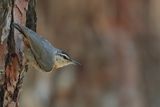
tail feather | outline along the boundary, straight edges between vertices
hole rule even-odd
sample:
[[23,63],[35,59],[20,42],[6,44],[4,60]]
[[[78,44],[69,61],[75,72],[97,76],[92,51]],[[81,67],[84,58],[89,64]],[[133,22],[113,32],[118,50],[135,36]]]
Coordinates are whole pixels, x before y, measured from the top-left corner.
[[26,37],[24,30],[24,27],[19,25],[20,24],[14,23],[12,23],[12,27],[16,28],[16,29]]

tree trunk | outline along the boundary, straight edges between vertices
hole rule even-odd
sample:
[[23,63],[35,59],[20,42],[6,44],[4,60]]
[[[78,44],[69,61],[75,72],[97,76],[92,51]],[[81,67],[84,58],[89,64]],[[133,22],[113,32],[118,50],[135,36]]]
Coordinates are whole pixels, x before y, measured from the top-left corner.
[[10,26],[13,22],[17,23],[21,25],[25,25],[31,29],[34,30],[36,29],[36,25],[35,0],[1,0],[0,3],[0,37],[1,41],[0,48],[0,107],[19,107],[19,94],[21,87],[23,83],[23,79],[25,71],[27,71],[27,67],[23,53],[23,39],[21,34],[12,27]]

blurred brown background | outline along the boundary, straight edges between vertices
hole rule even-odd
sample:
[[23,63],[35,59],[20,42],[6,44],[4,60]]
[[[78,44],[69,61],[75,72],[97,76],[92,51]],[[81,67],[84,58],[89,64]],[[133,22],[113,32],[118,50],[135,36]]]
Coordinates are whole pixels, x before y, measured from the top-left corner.
[[69,53],[83,65],[81,66],[69,66],[56,72],[48,73],[33,71],[28,71],[25,78],[25,82],[22,93],[21,101],[20,103],[22,107],[160,107],[160,35],[160,13],[159,9],[160,0],[37,0],[37,14],[38,21],[37,32],[45,37],[57,47],[65,50]]

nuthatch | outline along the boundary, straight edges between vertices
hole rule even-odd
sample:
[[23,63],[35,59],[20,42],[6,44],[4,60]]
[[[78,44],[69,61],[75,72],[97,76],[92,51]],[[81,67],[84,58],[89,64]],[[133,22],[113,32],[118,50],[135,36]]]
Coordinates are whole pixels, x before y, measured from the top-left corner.
[[65,52],[61,50],[56,48],[48,41],[42,37],[37,34],[37,33],[26,27],[18,25],[19,24],[13,23],[13,27],[14,27],[20,32],[24,35],[24,42],[28,42],[26,44],[24,43],[26,46],[28,43],[28,47],[27,51],[24,52],[24,54],[31,66],[35,66],[34,67],[46,72],[47,72],[58,69],[59,68],[72,64],[79,64],[78,62],[74,60]]

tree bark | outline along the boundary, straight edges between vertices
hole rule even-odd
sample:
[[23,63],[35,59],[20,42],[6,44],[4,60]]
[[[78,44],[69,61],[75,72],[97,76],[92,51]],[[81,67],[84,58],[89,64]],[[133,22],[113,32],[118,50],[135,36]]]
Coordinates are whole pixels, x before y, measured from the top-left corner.
[[23,41],[23,37],[18,31],[14,31],[14,28],[10,26],[13,22],[17,23],[21,25],[25,25],[31,29],[34,30],[36,29],[36,19],[35,4],[36,6],[35,0],[1,0],[0,3],[0,37],[1,41],[0,48],[0,107],[19,107],[19,95],[21,87],[23,83],[23,79],[25,71],[27,71],[27,67],[26,62],[23,51],[24,46]]

